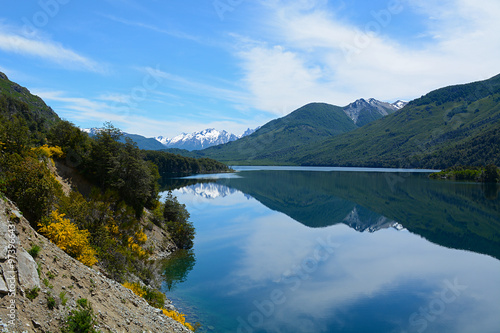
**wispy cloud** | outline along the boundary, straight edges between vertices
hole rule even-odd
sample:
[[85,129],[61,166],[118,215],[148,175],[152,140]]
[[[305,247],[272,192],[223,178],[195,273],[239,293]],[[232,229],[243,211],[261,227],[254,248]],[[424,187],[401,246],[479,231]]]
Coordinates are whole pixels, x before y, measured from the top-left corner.
[[84,70],[95,72],[105,72],[106,70],[101,64],[72,50],[67,48],[56,42],[44,39],[33,39],[11,32],[4,27],[0,26],[0,50],[6,52],[19,54],[25,56],[37,57],[57,64],[64,68]]
[[243,81],[251,94],[253,106],[281,116],[310,101],[322,101],[344,106],[359,97],[373,97],[385,100],[415,98],[433,89],[446,85],[485,79],[500,72],[500,65],[496,55],[500,54],[500,40],[496,34],[500,29],[500,3],[495,0],[486,0],[480,3],[472,0],[448,0],[444,2],[435,0],[425,2],[414,0],[402,1],[400,11],[421,19],[426,30],[421,33],[433,37],[428,42],[415,45],[409,40],[403,43],[391,37],[393,30],[398,28],[391,18],[381,23],[376,20],[357,25],[337,16],[336,12],[325,5],[325,1],[302,1],[291,3],[278,0],[266,3],[267,13],[259,24],[267,30],[257,40],[242,36],[235,36],[235,54],[239,59],[245,75]]
[[172,30],[167,30],[153,25],[135,21],[129,20],[111,15],[102,14],[102,16],[116,22],[130,26],[142,28],[173,37],[181,39],[185,39],[194,41],[199,42],[200,38],[180,31]]

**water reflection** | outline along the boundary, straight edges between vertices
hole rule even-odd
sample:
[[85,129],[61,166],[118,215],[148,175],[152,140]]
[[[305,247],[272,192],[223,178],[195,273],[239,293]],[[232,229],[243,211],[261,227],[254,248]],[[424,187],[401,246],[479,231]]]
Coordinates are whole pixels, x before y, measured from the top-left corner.
[[[197,229],[195,248],[197,263],[185,281],[170,294],[198,307],[195,311],[205,328],[213,325],[218,332],[496,332],[500,326],[500,286],[500,263],[498,259],[499,202],[485,197],[482,186],[429,181],[420,175],[399,175],[389,183],[384,174],[362,174],[281,172],[273,171],[242,172],[238,179],[214,179],[211,184],[195,185],[175,192],[181,202],[187,205]],[[453,249],[471,249],[478,253]],[[418,235],[423,236],[436,244],[427,241]]]
[[168,291],[173,291],[178,283],[185,282],[190,271],[194,268],[196,261],[194,252],[191,250],[180,249],[172,254],[165,262],[162,270],[163,272],[164,282],[166,283],[166,287]]
[[500,186],[494,185],[485,187],[477,184],[458,183],[429,180],[426,174],[396,173],[333,172],[277,171],[264,171],[240,172],[238,178],[211,179],[212,189],[217,184],[216,191],[227,191],[227,188],[236,189],[256,199],[269,208],[283,213],[308,227],[324,227],[343,222],[360,231],[368,230],[373,232],[386,227],[403,227],[426,238],[431,241],[448,247],[469,250],[490,255],[500,259],[500,201],[496,195]]

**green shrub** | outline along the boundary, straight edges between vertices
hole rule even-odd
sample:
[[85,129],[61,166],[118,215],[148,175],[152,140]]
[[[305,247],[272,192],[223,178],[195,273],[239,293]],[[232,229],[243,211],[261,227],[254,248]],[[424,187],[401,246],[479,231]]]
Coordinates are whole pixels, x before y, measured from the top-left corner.
[[61,303],[64,307],[65,306],[68,300],[68,298],[66,296],[67,292],[65,291],[61,291],[59,295],[60,301],[61,299]]
[[51,296],[49,296],[47,300],[47,305],[50,310],[53,310],[56,304],[56,303],[55,299]]
[[41,249],[40,246],[37,245],[33,245],[31,249],[27,252],[35,259],[37,258],[39,254]]
[[486,166],[483,175],[483,182],[490,183],[495,183],[499,181],[500,179],[500,174],[497,166],[492,164]]
[[33,300],[38,297],[40,289],[41,288],[36,287],[27,291],[26,292],[26,297],[31,300]]
[[79,299],[77,302],[79,308],[76,310],[71,311],[71,312],[66,319],[61,330],[62,333],[99,333],[94,328],[96,321],[95,316],[93,310],[87,300],[88,299]]

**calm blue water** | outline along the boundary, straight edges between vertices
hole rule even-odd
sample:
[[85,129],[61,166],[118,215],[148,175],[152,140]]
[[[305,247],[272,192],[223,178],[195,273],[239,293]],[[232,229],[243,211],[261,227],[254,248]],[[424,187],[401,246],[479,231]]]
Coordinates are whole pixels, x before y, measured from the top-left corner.
[[186,180],[186,187],[177,179],[174,194],[186,205],[197,232],[193,252],[183,263],[187,262],[179,280],[164,289],[177,306],[188,314],[187,321],[202,323],[201,332],[492,332],[500,332],[500,202],[497,189],[474,184],[432,181],[423,173],[350,172],[330,169],[270,168],[261,169],[252,167],[231,175],[212,176]]

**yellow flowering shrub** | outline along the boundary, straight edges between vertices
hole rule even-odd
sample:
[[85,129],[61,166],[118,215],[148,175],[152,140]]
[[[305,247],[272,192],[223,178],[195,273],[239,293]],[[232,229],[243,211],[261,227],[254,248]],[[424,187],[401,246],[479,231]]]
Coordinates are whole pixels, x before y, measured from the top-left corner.
[[136,243],[135,242],[132,236],[131,235],[128,239],[128,246],[133,252],[142,257],[145,256],[146,256],[146,252],[141,246]]
[[142,229],[136,233],[135,236],[139,244],[144,244],[147,240],[148,239],[146,234],[144,233]]
[[[190,323],[186,322],[185,315],[173,310],[168,310],[162,307],[161,308],[164,315],[169,317],[180,323],[189,329],[194,331],[195,329]],[[150,299],[148,299],[148,289],[150,294],[155,294],[151,290],[143,287],[138,283],[134,283],[124,282],[123,286],[133,291],[137,295],[144,298],[150,302]],[[160,304],[155,304],[149,303],[152,305],[160,308]],[[160,293],[157,290],[156,293]],[[163,298],[162,302],[163,304],[164,300]]]
[[57,146],[51,147],[50,148],[47,144],[37,148],[33,148],[36,152],[40,153],[50,158],[54,157],[58,158],[62,158],[64,157],[64,153],[61,148]]
[[95,256],[96,252],[90,245],[89,241],[90,233],[86,230],[79,230],[77,226],[68,219],[64,219],[65,214],[59,214],[57,210],[56,210],[51,213],[49,223],[45,225],[39,224],[40,228],[39,231],[47,237],[52,242],[64,251],[84,264],[91,267],[93,265],[98,261]]
[[119,233],[119,227],[115,224],[113,223],[107,226],[106,227],[110,233],[114,235],[118,235]]
[[162,309],[164,315],[169,317],[180,323],[189,329],[193,331],[195,330],[193,326],[190,323],[186,322],[185,315],[173,310]]
[[144,297],[146,294],[146,290],[144,290],[139,283],[132,283],[126,282],[122,285],[125,287],[133,291],[134,293],[135,294],[141,297]]

